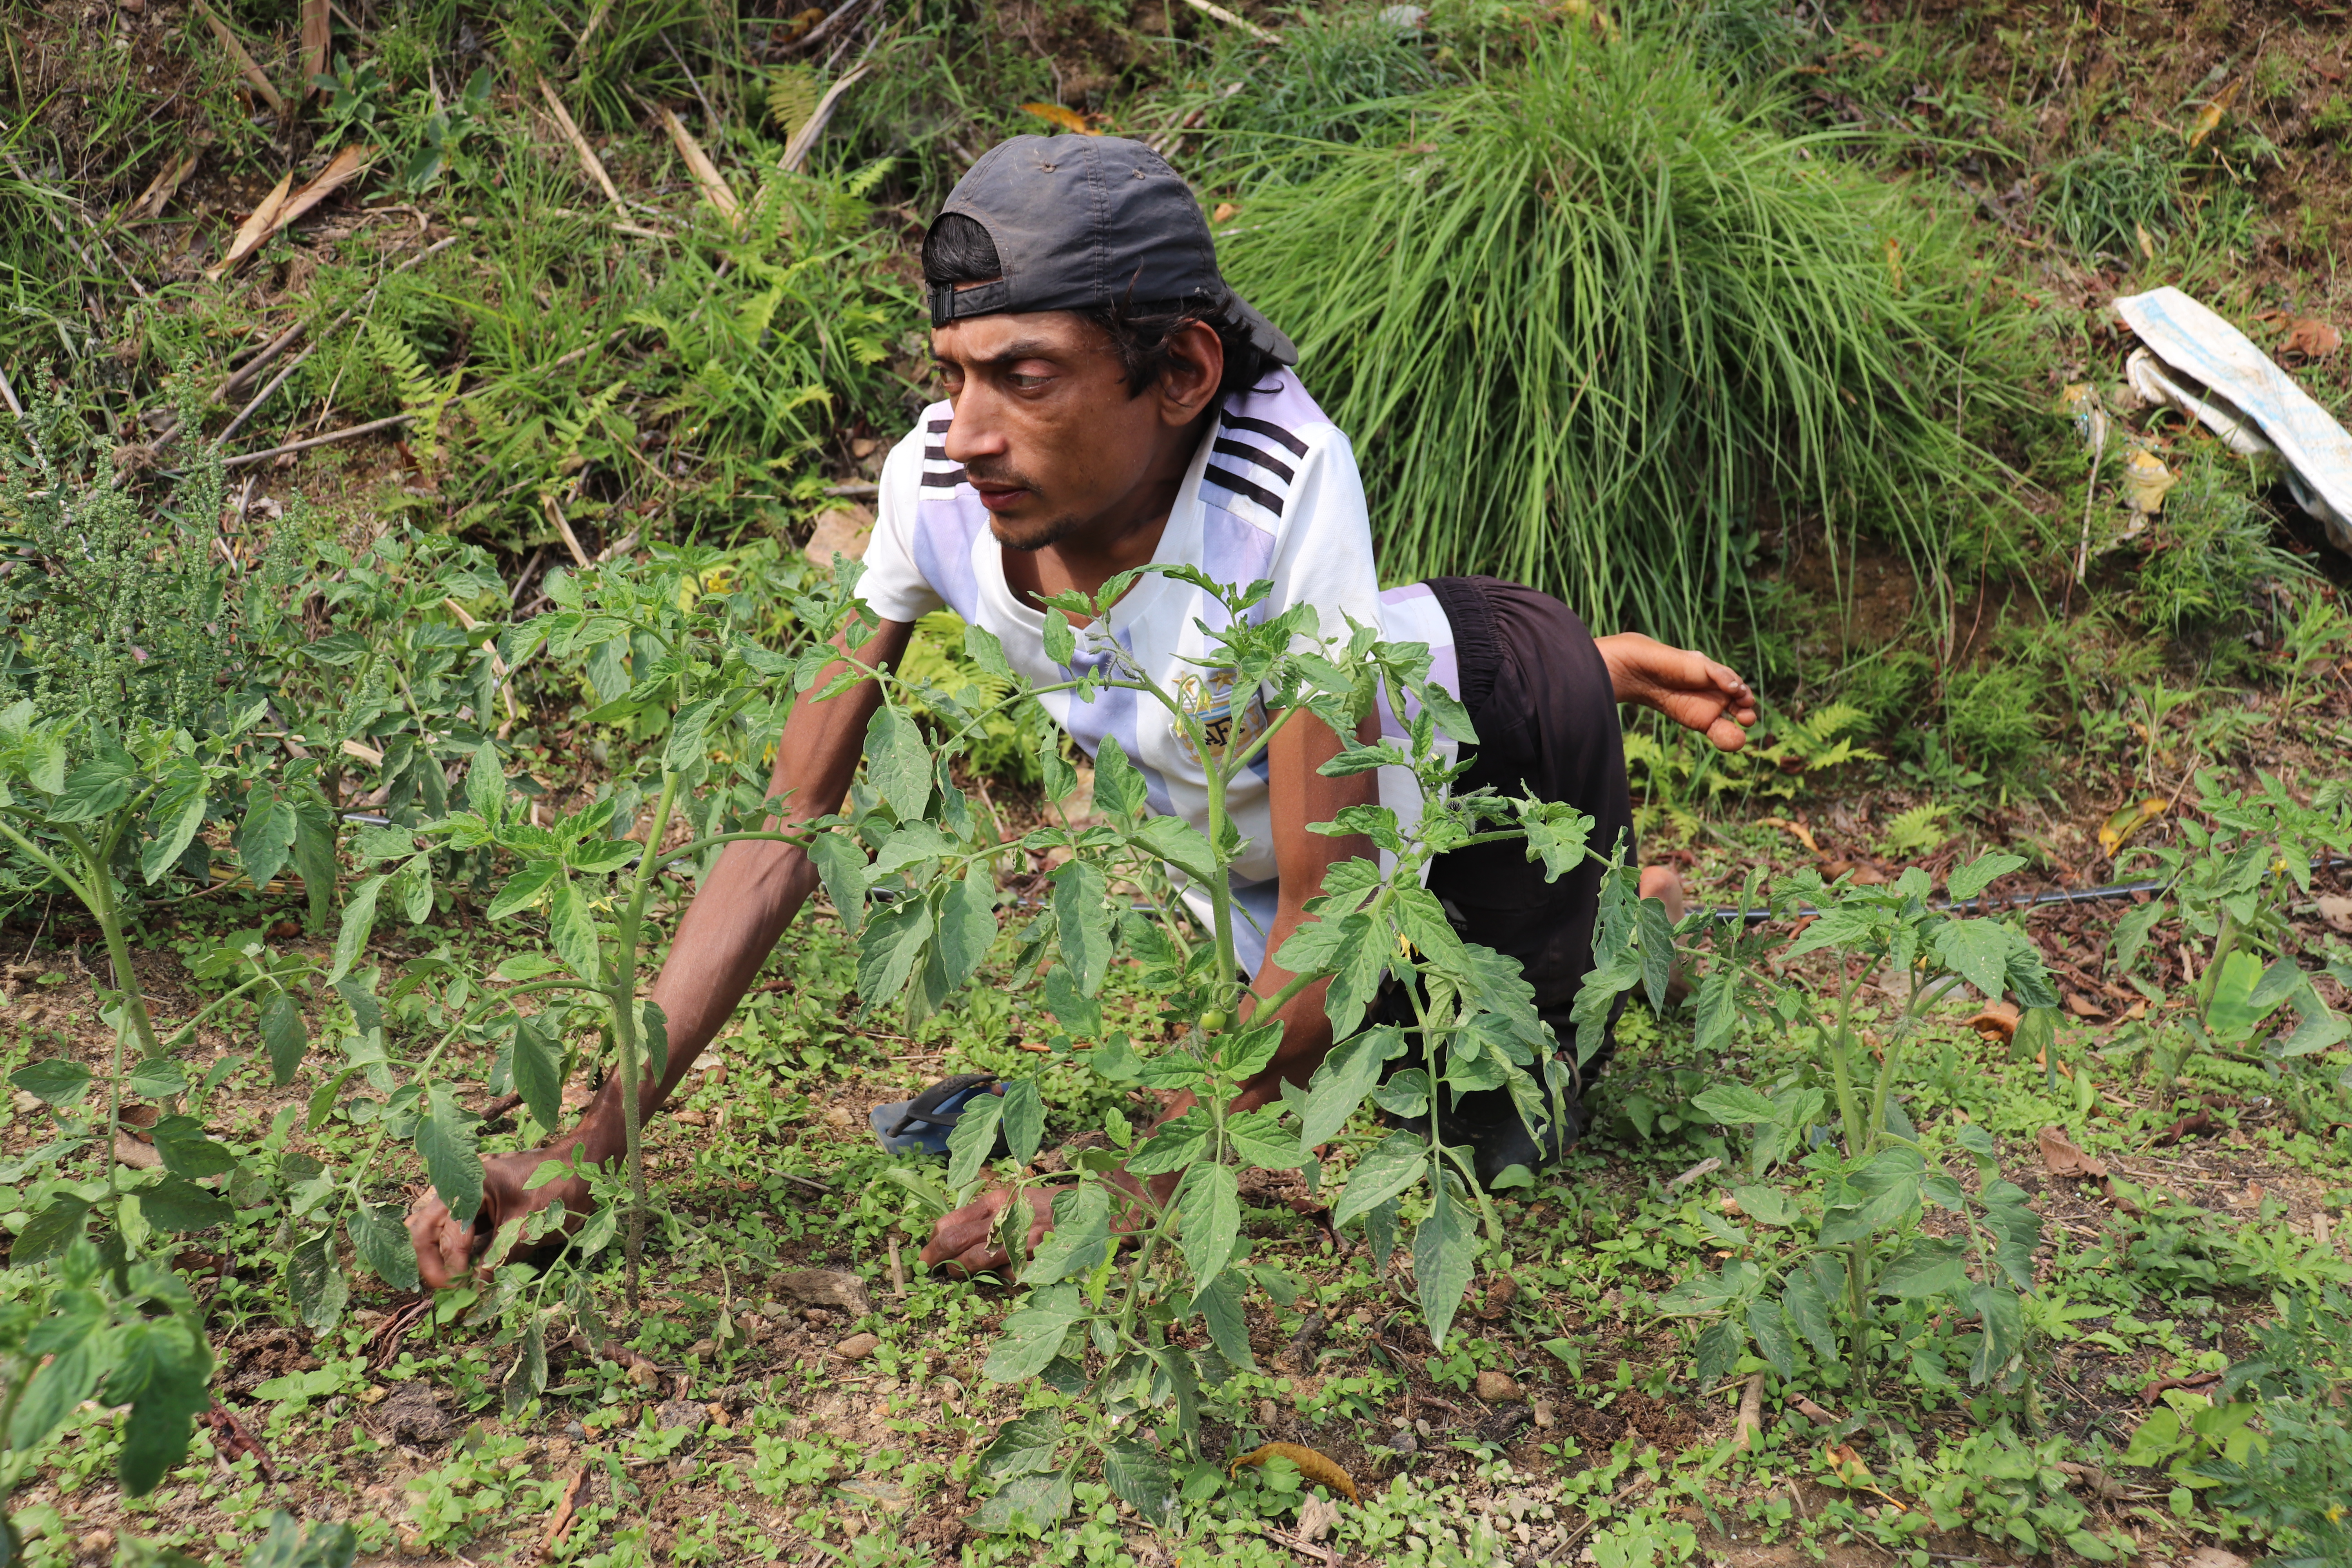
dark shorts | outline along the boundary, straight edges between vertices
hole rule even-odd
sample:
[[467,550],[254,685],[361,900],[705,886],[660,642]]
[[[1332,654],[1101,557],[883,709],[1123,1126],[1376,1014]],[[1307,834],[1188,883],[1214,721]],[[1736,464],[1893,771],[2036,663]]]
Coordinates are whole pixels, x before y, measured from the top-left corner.
[[[1462,700],[1479,735],[1471,767],[1454,787],[1465,792],[1490,785],[1505,796],[1528,795],[1573,805],[1595,822],[1590,844],[1605,856],[1622,834],[1628,863],[1634,859],[1632,814],[1617,705],[1607,668],[1584,623],[1564,604],[1534,589],[1490,577],[1438,577],[1427,582],[1454,627]],[[1507,841],[1457,849],[1436,859],[1428,880],[1465,938],[1517,959],[1535,991],[1538,1012],[1566,1045],[1575,1034],[1568,1014],[1589,971],[1602,870],[1591,861],[1550,883],[1519,842]],[[1583,1068],[1587,1081],[1605,1064],[1610,1046]]]

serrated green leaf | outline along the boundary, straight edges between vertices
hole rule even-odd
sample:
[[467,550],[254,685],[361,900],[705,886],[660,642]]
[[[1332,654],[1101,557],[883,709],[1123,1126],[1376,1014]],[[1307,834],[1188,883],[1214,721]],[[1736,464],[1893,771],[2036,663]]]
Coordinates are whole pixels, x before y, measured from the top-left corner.
[[94,1075],[82,1064],[60,1058],[47,1058],[19,1068],[9,1078],[16,1088],[54,1107],[62,1108],[75,1103],[86,1093]]
[[996,1143],[1004,1109],[1004,1096],[994,1093],[975,1093],[967,1101],[949,1136],[950,1163],[946,1184],[950,1192],[962,1190],[975,1181],[989,1160]]
[[593,912],[579,887],[566,879],[551,883],[549,914],[550,940],[558,955],[575,975],[593,984],[603,979],[602,952]]
[[982,1374],[997,1383],[1017,1383],[1037,1375],[1059,1354],[1069,1330],[1084,1316],[1084,1300],[1073,1286],[1052,1286],[1032,1292],[1025,1308],[1006,1317]]
[[1104,872],[1090,861],[1071,860],[1055,871],[1052,901],[1061,955],[1077,982],[1082,995],[1092,996],[1099,990],[1112,954],[1111,928],[1114,913]]
[[1334,1226],[1342,1225],[1401,1194],[1426,1173],[1430,1167],[1429,1145],[1424,1135],[1401,1130],[1391,1134],[1354,1166],[1332,1214]]
[[307,1054],[309,1040],[306,1023],[300,1007],[293,996],[283,991],[273,991],[259,1009],[258,1025],[271,1068],[273,1085],[281,1088],[291,1081]]
[[427,1098],[428,1110],[417,1121],[415,1143],[430,1181],[457,1226],[469,1226],[478,1211],[483,1192],[484,1169],[476,1147],[476,1125],[465,1116],[446,1083],[432,1084]]
[[1423,1319],[1433,1345],[1443,1354],[1452,1321],[1469,1288],[1480,1247],[1475,1215],[1454,1198],[1448,1183],[1438,1182],[1430,1212],[1416,1229],[1413,1248],[1413,1267]]
[[1976,899],[1996,879],[2023,867],[2027,862],[2024,857],[2003,853],[1990,853],[1950,873],[1947,883],[1948,892],[1952,900],[1962,902]]
[[877,709],[868,726],[865,756],[867,783],[881,795],[902,823],[922,818],[935,782],[929,752],[916,721],[902,710],[886,705]]
[[1230,1166],[1200,1163],[1188,1169],[1174,1196],[1181,1251],[1196,1286],[1213,1279],[1230,1261],[1239,1232],[1240,1210],[1235,1175]]
[[814,835],[807,848],[808,857],[816,868],[846,933],[857,936],[864,918],[869,881],[868,866],[864,851],[845,834],[822,830]]
[[562,1080],[562,1050],[561,1041],[536,1018],[519,1017],[512,1048],[511,1069],[516,1091],[520,1094],[534,1121],[551,1132],[560,1125]]
[[1023,1079],[1008,1084],[1002,1098],[1002,1130],[1012,1157],[1024,1165],[1035,1157],[1043,1135],[1045,1110],[1037,1085],[1034,1079]]
[[393,1205],[378,1205],[362,1201],[354,1204],[345,1222],[360,1262],[397,1290],[413,1291],[419,1289],[419,1275],[415,1250],[400,1211]]
[[1094,798],[1096,805],[1120,825],[1136,821],[1148,807],[1149,784],[1129,758],[1115,736],[1105,735],[1096,756]]

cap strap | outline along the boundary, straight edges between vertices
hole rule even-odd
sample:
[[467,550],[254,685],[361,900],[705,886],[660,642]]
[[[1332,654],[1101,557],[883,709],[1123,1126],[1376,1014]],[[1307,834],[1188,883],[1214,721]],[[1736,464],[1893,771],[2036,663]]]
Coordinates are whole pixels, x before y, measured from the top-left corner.
[[935,285],[929,292],[931,324],[935,327],[945,326],[954,320],[1004,310],[1011,304],[1013,292],[1010,281],[1002,279],[961,289],[952,284]]

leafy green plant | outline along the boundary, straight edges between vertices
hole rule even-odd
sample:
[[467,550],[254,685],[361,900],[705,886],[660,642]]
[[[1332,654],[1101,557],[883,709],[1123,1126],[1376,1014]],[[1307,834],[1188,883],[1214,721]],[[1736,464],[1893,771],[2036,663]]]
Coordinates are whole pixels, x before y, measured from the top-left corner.
[[[2312,1056],[2352,1037],[2352,1027],[2325,1003],[2301,963],[2308,942],[2288,914],[2292,899],[2308,896],[2314,862],[2352,851],[2352,809],[2340,788],[2323,789],[2309,805],[2297,801],[2275,776],[2263,774],[2257,788],[2239,791],[2217,771],[2200,773],[2203,820],[2183,816],[2174,845],[2129,844],[2116,858],[2119,874],[2129,865],[2152,860],[2166,884],[2164,893],[2127,913],[2115,929],[2110,953],[2116,969],[2129,974],[2156,926],[2178,914],[2184,935],[2206,944],[2192,1009],[2180,1018],[2188,1047],[2211,1053],[2246,1048],[2276,1009],[2290,1004],[2301,1018],[2296,1027],[2272,1039],[2266,1055],[2273,1060]],[[2183,1049],[2168,1044],[2156,1053],[2155,1072],[2167,1083],[2180,1069]]]
[[[2047,1039],[2056,998],[2033,944],[2009,926],[1934,909],[1931,879],[1916,867],[1882,886],[1824,885],[1816,873],[1800,872],[1784,896],[1822,910],[1787,953],[1831,952],[1839,961],[1833,1015],[1815,1023],[1801,993],[1786,988],[1769,999],[1768,1016],[1812,1037],[1820,1072],[1767,1095],[1746,1085],[1718,1085],[1694,1103],[1723,1125],[1748,1128],[1749,1183],[1732,1191],[1756,1231],[1710,1215],[1706,1223],[1737,1255],[1718,1270],[1687,1279],[1659,1300],[1664,1313],[1712,1320],[1697,1341],[1696,1377],[1712,1384],[1732,1369],[1748,1346],[1785,1380],[1797,1376],[1804,1352],[1823,1367],[1850,1367],[1854,1388],[1865,1388],[1874,1358],[1901,1353],[1937,1383],[1933,1363],[1923,1369],[1916,1319],[1893,1319],[1877,1301],[1942,1302],[1979,1319],[1969,1376],[1975,1385],[2016,1379],[2026,1346],[2021,1293],[2030,1293],[2040,1222],[2021,1189],[2000,1177],[1996,1148],[1981,1128],[1961,1124],[1947,1135],[1979,1169],[1973,1194],[1928,1157],[1937,1144],[1913,1129],[1893,1089],[1906,1079],[1906,1049],[1930,1005],[1963,981],[1990,997],[2014,991],[2037,1026],[2020,1034]],[[1716,930],[1717,963],[1696,996],[1699,1051],[1728,1038],[1741,1004],[1741,960],[1757,939]],[[1822,1209],[1817,1220],[1759,1179],[1776,1164],[1794,1157],[1822,1180]],[[1856,1013],[1864,988],[1883,970],[1899,988],[1899,1009],[1866,1040]],[[2023,859],[1990,854],[1951,874],[1947,890],[1954,901],[1970,900]],[[1950,1215],[1959,1234],[1944,1238],[1920,1232],[1924,1209]],[[1837,1139],[1814,1139],[1826,1112]]]
[[61,1250],[54,1269],[26,1281],[0,1309],[0,1543],[12,1562],[20,1561],[21,1543],[6,1515],[7,1500],[30,1476],[36,1450],[89,1397],[131,1407],[116,1463],[122,1492],[138,1497],[152,1490],[188,1449],[195,1417],[210,1402],[206,1388],[213,1363],[201,1310],[182,1280],[162,1260],[126,1257],[119,1238],[108,1250],[80,1237]]
[[[1221,243],[1226,277],[1300,343],[1307,383],[1358,444],[1386,572],[1402,577],[1452,571],[1492,571],[1557,592],[1597,626],[1635,626],[1673,641],[1703,642],[1738,583],[1742,524],[1768,497],[1817,512],[1842,531],[1866,504],[1930,574],[1945,557],[1941,516],[1920,502],[1985,470],[1941,408],[1959,343],[1976,332],[1938,227],[1903,193],[1836,162],[1841,132],[1784,139],[1765,110],[1740,110],[1685,53],[1654,37],[1603,44],[1568,28],[1538,35],[1523,65],[1414,100],[1412,137],[1332,147],[1314,182],[1242,192],[1244,215]],[[1360,281],[1345,291],[1327,286],[1335,268]]]

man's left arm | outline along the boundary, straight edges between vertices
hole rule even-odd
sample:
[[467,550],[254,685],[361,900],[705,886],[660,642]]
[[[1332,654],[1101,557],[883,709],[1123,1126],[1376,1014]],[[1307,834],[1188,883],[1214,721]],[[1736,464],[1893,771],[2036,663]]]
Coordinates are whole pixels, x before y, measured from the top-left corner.
[[[1357,858],[1374,858],[1376,851],[1369,838],[1360,835],[1328,836],[1310,831],[1309,824],[1332,821],[1349,805],[1378,804],[1378,774],[1372,771],[1330,778],[1318,770],[1343,749],[1333,731],[1311,713],[1300,711],[1269,742],[1269,809],[1279,883],[1277,910],[1266,944],[1267,958],[1252,978],[1251,990],[1258,997],[1276,995],[1295,978],[1274,959],[1306,917],[1305,903],[1319,895],[1329,867]],[[1283,1040],[1273,1060],[1245,1085],[1231,1109],[1244,1112],[1279,1098],[1285,1079],[1304,1087],[1333,1045],[1331,1026],[1324,1008],[1328,981],[1318,980],[1302,988],[1282,1009]],[[1369,718],[1359,728],[1359,740],[1367,745],[1378,740],[1378,722]]]

